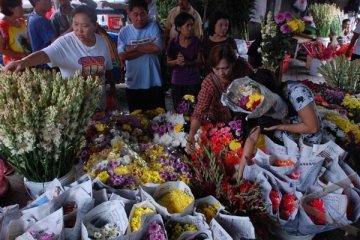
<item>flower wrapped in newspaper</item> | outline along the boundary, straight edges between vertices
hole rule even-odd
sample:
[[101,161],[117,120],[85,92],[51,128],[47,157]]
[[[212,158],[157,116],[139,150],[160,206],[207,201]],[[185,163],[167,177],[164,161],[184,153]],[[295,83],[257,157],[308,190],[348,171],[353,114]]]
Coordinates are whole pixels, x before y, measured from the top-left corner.
[[209,227],[201,216],[195,216],[187,215],[189,216],[177,217],[171,217],[167,222],[165,226],[168,234],[169,240],[174,240],[197,239],[212,239],[212,235]]
[[153,142],[169,147],[186,147],[186,137],[185,139],[186,134],[184,131],[184,126],[185,122],[184,118],[182,114],[174,114],[167,112],[168,113],[161,114],[155,117],[151,122],[151,128],[154,135]]
[[240,78],[233,81],[228,88],[226,92],[222,94],[221,100],[223,104],[229,107],[232,111],[236,112],[240,112],[248,114],[248,118],[257,118],[263,116],[269,116],[276,119],[282,119],[286,116],[288,112],[287,104],[282,100],[280,96],[270,91],[269,89],[253,80],[248,77]]
[[170,181],[159,185],[150,195],[150,191],[147,192],[145,187],[140,189],[141,199],[150,201],[156,208],[157,212],[163,216],[167,217],[172,216],[184,216],[189,214],[193,211],[194,201],[194,197],[190,189],[184,182],[180,181]]
[[166,240],[168,239],[164,224],[161,215],[157,214],[147,214],[143,216],[142,221],[141,227],[138,231],[129,233],[129,232],[121,239],[126,240]]
[[103,240],[110,239],[116,239],[123,235],[126,231],[129,222],[126,214],[124,208],[122,201],[116,200],[105,202],[97,206],[90,211],[84,216],[82,226],[82,239],[86,240],[95,239]]
[[15,239],[20,240],[26,240],[30,239],[41,240],[46,239],[51,240],[60,239],[64,239],[63,230],[64,225],[63,218],[63,210],[61,207],[60,209],[54,212],[45,218],[37,222],[28,229],[25,233]]
[[195,200],[194,215],[199,214],[200,214],[204,215],[207,223],[210,224],[210,223],[219,212],[219,211],[224,209],[224,205],[223,207],[218,200],[212,196],[208,196],[203,198]]
[[148,201],[144,201],[140,203],[138,203],[133,205],[132,209],[129,215],[129,219],[130,223],[128,227],[128,232],[135,232],[142,228],[143,217],[144,217],[149,214],[156,214],[156,211],[155,206],[154,206]]

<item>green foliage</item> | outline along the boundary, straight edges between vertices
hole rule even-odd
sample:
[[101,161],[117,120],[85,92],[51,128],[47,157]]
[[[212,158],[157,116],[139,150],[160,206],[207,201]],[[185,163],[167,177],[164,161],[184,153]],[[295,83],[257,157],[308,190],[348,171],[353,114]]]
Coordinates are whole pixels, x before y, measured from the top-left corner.
[[176,6],[178,1],[176,0],[157,0],[156,5],[157,3],[158,18],[159,16],[160,22],[162,22],[163,23],[166,19],[169,12],[172,8]]
[[349,61],[349,60],[343,57],[336,56],[332,61],[328,61],[324,64],[318,68],[318,72],[322,74],[325,79],[325,81],[333,86],[349,91],[353,91],[358,92],[360,91],[360,60]]

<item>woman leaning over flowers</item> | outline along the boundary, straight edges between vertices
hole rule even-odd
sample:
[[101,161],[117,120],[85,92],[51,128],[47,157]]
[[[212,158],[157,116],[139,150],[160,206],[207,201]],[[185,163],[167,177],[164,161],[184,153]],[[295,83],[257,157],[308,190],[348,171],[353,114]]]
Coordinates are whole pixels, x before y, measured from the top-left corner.
[[[212,73],[209,73],[202,82],[200,91],[197,100],[198,100],[191,118],[190,130],[188,136],[187,151],[190,152],[194,142],[194,136],[201,125],[207,122],[229,122],[232,118],[230,110],[221,104],[221,96],[226,90],[235,77],[244,77],[246,73],[253,70],[248,69],[248,65],[238,62],[233,48],[227,44],[214,46],[211,50],[209,56],[209,64],[212,69]],[[243,70],[243,73],[236,73],[233,71],[235,68]],[[242,66],[238,65],[242,64]]]
[[95,10],[92,9],[84,5],[82,5],[74,9],[72,25],[73,31],[59,38],[49,46],[22,59],[11,63],[6,66],[4,70],[19,71],[26,68],[47,63],[53,67],[59,67],[61,72],[62,78],[67,78],[75,74],[76,71],[80,70],[83,77],[85,78],[89,76],[99,76],[105,83],[105,76],[110,83],[110,95],[115,96],[115,86],[112,74],[112,63],[107,43],[101,36],[95,33],[97,17]]

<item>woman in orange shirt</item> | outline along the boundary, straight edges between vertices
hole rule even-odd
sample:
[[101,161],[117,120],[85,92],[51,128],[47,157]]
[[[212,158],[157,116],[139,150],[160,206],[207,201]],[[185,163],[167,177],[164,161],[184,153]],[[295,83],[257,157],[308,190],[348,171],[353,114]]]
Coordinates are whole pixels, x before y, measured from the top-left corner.
[[27,35],[27,30],[25,21],[23,18],[24,11],[22,5],[22,0],[1,0],[0,5],[1,12],[5,15],[3,19],[0,20],[0,52],[3,56],[3,61],[5,65],[11,61],[18,60],[24,57],[30,53],[30,47]]

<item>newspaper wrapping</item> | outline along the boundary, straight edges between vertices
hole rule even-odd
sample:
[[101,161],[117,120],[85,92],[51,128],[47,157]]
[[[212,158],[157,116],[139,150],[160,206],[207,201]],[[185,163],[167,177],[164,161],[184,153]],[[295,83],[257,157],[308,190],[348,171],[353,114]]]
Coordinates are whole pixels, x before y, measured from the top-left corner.
[[181,181],[171,181],[162,184],[157,187],[153,195],[153,196],[148,193],[142,188],[140,188],[141,199],[144,201],[145,200],[149,200],[156,208],[158,213],[162,215],[163,217],[167,218],[171,216],[182,216],[187,215],[192,213],[194,205],[194,200],[188,205],[190,206],[186,207],[182,213],[176,213],[172,214],[168,212],[167,208],[163,207],[156,201],[168,193],[173,190],[178,190],[183,191],[194,199],[194,197],[192,193],[190,188],[183,182]]

